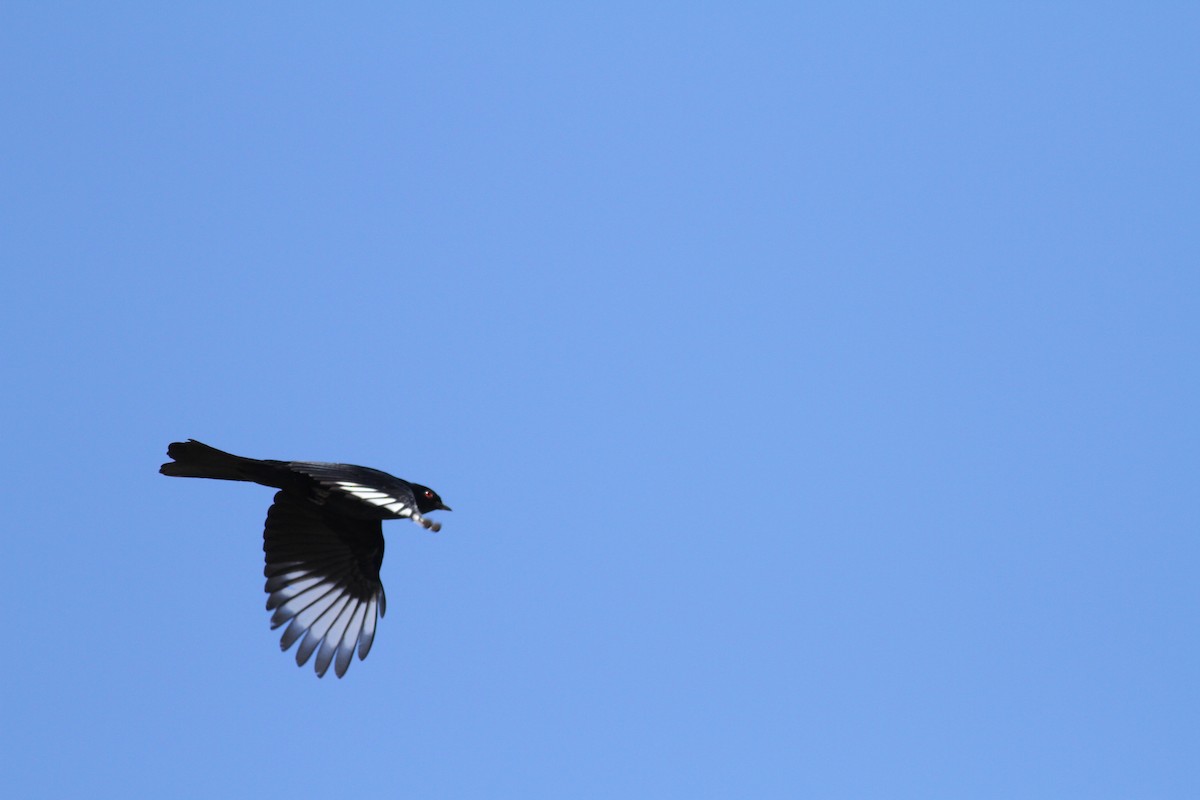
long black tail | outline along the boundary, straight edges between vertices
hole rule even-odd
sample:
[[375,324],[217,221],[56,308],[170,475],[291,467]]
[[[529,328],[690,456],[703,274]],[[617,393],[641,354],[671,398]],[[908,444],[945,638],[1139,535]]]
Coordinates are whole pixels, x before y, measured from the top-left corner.
[[271,470],[268,462],[237,456],[217,449],[194,440],[169,444],[167,455],[175,461],[161,464],[160,473],[170,476],[207,478],[240,481],[261,482]]

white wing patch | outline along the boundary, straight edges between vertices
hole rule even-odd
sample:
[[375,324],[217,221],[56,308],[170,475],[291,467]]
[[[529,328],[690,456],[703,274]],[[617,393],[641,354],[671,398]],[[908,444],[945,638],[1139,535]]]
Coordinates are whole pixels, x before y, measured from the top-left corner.
[[335,485],[341,490],[357,498],[377,506],[384,507],[388,510],[401,516],[410,516],[414,510],[405,502],[375,488],[354,482],[348,481],[336,481]]

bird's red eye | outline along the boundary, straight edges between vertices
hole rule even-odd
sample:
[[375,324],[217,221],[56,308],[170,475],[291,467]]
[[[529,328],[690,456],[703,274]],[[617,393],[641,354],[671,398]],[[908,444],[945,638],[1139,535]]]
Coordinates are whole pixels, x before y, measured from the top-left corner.
[[434,495],[432,491],[427,489],[424,493],[424,496],[428,499],[432,499]]

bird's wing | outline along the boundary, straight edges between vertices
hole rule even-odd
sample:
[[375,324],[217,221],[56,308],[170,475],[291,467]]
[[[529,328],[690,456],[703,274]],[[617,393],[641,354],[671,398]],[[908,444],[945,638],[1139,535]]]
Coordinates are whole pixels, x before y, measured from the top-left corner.
[[413,517],[417,511],[417,503],[411,486],[408,482],[377,470],[353,465],[316,462],[289,462],[286,467],[315,481],[322,489],[314,494],[314,501],[320,504],[331,492],[365,507],[385,511],[397,517]]
[[332,662],[338,677],[344,676],[356,647],[360,658],[365,658],[373,643],[377,618],[383,616],[387,604],[379,574],[385,548],[380,521],[333,516],[305,500],[282,491],[277,494],[265,521],[264,540],[267,610],[273,610],[272,629],[288,623],[280,641],[283,651],[301,639],[296,655],[297,665],[304,665],[316,651],[315,670],[322,677]]

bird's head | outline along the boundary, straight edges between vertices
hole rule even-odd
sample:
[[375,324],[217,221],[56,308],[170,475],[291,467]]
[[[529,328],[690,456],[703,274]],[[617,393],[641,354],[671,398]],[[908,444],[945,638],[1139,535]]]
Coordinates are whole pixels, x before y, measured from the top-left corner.
[[444,504],[442,500],[438,494],[430,488],[417,484],[412,484],[419,512],[423,514],[435,510],[442,510],[451,511],[450,507]]

